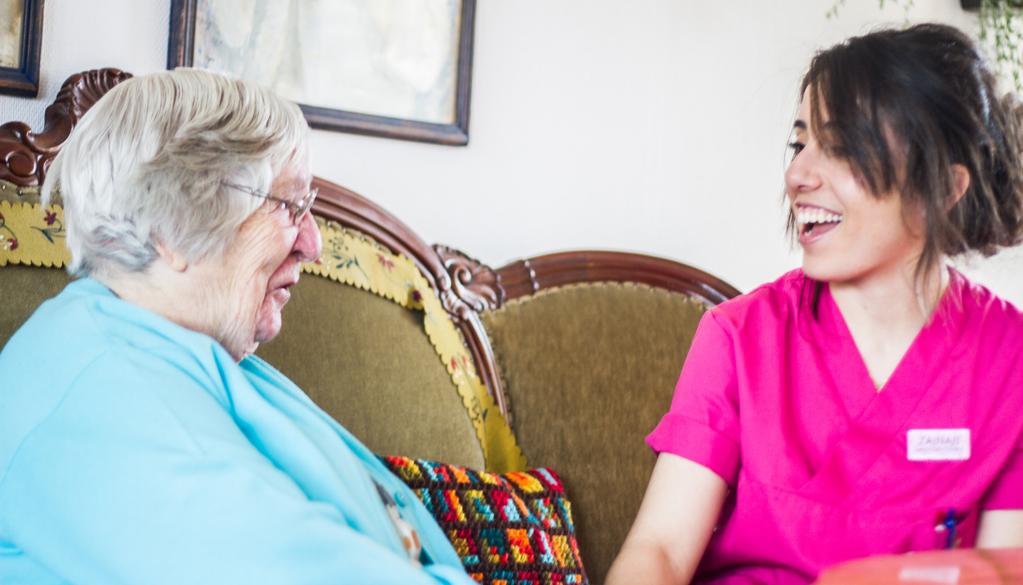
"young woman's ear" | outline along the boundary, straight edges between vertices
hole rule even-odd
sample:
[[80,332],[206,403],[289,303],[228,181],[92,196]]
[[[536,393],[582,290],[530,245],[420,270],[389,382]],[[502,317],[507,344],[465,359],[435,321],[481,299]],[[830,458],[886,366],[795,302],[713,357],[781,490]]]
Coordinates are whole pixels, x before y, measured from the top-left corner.
[[953,208],[961,199],[967,191],[970,185],[970,174],[967,168],[961,164],[956,163],[951,165],[951,169],[953,176],[953,185],[954,189],[951,200],[947,203],[947,209]]

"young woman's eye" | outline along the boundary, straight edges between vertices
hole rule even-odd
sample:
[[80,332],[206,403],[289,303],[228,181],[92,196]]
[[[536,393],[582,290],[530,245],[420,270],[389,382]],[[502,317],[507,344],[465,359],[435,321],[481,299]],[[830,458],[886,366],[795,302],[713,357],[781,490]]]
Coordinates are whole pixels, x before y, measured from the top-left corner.
[[805,147],[805,144],[795,141],[793,141],[787,146],[791,149],[793,157],[798,156],[802,151]]

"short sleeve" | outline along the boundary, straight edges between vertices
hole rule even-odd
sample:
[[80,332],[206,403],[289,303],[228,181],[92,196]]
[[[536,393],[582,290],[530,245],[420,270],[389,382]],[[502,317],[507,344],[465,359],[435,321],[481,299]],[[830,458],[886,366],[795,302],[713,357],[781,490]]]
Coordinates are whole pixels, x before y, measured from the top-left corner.
[[740,461],[738,395],[734,345],[731,335],[719,322],[713,310],[705,313],[698,327],[677,383],[670,409],[646,439],[647,443],[654,451],[671,453],[690,460],[706,467],[720,476],[731,486],[735,485]]
[[1023,509],[1023,443],[1020,443],[1011,455],[1006,465],[998,476],[986,495],[981,508],[987,510],[1014,510]]

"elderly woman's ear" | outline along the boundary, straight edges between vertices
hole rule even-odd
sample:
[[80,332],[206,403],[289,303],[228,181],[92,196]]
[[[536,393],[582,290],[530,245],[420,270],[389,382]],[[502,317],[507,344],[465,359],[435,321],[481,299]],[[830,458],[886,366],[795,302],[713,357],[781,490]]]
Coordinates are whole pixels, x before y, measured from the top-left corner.
[[155,246],[158,256],[164,262],[175,272],[184,272],[188,267],[188,262],[185,256],[173,250],[161,242],[157,242]]

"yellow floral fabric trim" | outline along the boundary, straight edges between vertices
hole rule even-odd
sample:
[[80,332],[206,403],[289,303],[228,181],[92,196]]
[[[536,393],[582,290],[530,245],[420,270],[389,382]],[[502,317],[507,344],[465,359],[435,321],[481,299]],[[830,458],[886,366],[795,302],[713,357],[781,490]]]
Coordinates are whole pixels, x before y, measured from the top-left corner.
[[9,263],[60,268],[65,266],[71,259],[64,242],[65,237],[62,208],[56,204],[44,208],[38,204],[23,203],[0,200],[0,267]]
[[509,425],[475,371],[469,352],[460,333],[417,266],[407,257],[394,254],[366,237],[332,223],[318,221],[324,245],[323,252],[319,260],[303,265],[303,271],[363,289],[393,301],[406,308],[423,311],[425,331],[455,385],[477,434],[488,470],[501,473],[526,469],[526,462]]

